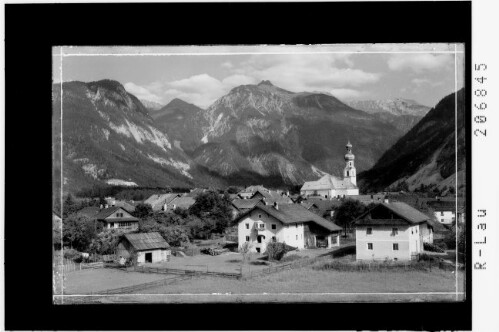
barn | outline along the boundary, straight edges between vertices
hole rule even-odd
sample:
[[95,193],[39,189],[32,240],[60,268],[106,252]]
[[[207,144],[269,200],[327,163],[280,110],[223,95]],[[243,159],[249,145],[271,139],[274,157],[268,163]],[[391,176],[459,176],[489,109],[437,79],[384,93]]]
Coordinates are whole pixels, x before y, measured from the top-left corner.
[[137,263],[141,264],[144,263],[154,263],[168,261],[171,254],[170,246],[158,232],[152,232],[150,233],[134,233],[124,234],[118,245],[116,253],[117,257],[129,258],[134,251],[137,255]]

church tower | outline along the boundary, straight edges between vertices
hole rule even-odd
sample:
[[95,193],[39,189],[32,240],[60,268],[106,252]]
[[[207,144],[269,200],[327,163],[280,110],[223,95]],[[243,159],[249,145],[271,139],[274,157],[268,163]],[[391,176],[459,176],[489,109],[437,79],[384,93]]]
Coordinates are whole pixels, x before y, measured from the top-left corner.
[[349,178],[354,185],[356,185],[356,170],[354,165],[354,161],[355,157],[352,153],[352,146],[350,142],[348,142],[346,146],[347,152],[345,156],[345,160],[346,164],[343,175],[344,179]]

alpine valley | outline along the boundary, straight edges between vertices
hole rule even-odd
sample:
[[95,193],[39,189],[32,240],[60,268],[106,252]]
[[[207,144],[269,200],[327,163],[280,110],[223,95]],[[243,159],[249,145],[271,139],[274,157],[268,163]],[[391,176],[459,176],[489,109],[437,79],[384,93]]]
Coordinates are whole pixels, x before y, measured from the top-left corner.
[[[54,184],[57,189],[62,178],[65,191],[73,192],[96,185],[111,185],[157,187],[221,187],[231,185],[263,184],[269,187],[300,186],[303,182],[318,179],[325,172],[340,176],[344,166],[345,143],[352,142],[358,172],[367,171],[380,160],[386,162],[386,153],[398,140],[414,131],[438,106],[426,115],[428,108],[412,101],[405,100],[346,103],[328,94],[286,91],[264,80],[257,85],[244,85],[236,87],[205,109],[175,98],[165,106],[140,100],[128,92],[119,82],[108,80],[87,83],[76,81],[53,85]],[[63,148],[61,153],[61,118]],[[378,185],[365,177],[373,187]],[[62,156],[62,173],[60,177]]]

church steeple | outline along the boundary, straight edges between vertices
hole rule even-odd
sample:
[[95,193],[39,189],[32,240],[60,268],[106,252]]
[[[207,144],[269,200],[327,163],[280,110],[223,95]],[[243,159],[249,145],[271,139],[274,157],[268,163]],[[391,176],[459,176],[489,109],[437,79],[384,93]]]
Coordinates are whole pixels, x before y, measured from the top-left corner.
[[352,184],[356,185],[356,170],[354,165],[354,161],[355,157],[352,153],[352,145],[349,140],[346,146],[346,148],[347,152],[345,156],[345,160],[346,164],[343,175],[345,179],[348,178],[351,180]]

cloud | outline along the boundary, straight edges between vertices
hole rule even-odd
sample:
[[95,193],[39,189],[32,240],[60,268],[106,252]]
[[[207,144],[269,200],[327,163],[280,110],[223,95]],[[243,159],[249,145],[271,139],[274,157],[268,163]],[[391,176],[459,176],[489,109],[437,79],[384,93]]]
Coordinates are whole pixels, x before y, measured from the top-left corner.
[[427,70],[433,70],[444,69],[454,64],[454,60],[452,54],[438,54],[422,53],[420,54],[397,54],[391,55],[388,61],[388,67],[392,70],[396,71],[407,70],[411,70],[418,73]]
[[269,80],[274,84],[285,89],[297,92],[306,91],[329,91],[334,88],[358,87],[363,85],[377,82],[380,78],[382,74],[366,72],[362,70],[351,68],[354,64],[349,55],[345,54],[288,54],[284,55],[254,55],[239,68],[235,72],[242,75],[253,77],[258,81],[263,80]]
[[137,85],[132,82],[129,82],[124,84],[126,91],[134,95],[138,98],[144,100],[152,101],[154,102],[161,103],[162,98],[157,95],[153,93],[148,89],[144,87]]
[[341,88],[337,89],[332,89],[328,92],[335,97],[343,101],[355,99],[366,98],[367,96],[368,95],[364,92],[353,89],[348,89]]

